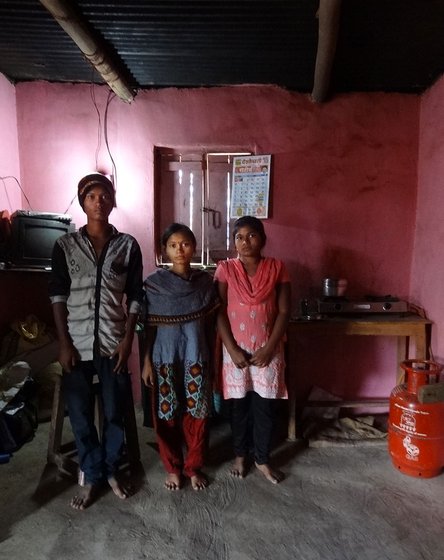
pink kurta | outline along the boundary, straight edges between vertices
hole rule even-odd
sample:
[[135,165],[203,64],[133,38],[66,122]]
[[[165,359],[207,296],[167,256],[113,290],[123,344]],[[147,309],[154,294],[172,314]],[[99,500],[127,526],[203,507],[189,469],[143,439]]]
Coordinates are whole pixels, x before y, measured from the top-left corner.
[[[215,274],[215,280],[228,285],[227,297],[228,301],[227,313],[233,335],[238,345],[244,350],[252,354],[267,342],[272,331],[277,314],[276,293],[276,284],[290,282],[288,273],[282,262],[273,258],[264,258],[260,261],[255,276],[248,277],[239,258],[220,262]],[[252,365],[243,369],[237,368],[233,363],[225,347],[223,347],[223,358],[222,373],[224,398],[244,398],[248,391],[254,391],[264,398],[288,398],[284,375],[285,370],[284,349],[284,339],[278,345],[274,356],[269,365],[263,368]]]

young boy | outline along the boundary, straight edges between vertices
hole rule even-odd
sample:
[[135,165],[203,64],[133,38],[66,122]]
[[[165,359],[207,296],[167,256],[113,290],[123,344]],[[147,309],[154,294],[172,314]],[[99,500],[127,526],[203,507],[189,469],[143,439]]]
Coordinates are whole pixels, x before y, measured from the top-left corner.
[[[116,478],[117,465],[121,456],[124,439],[123,414],[122,406],[125,395],[131,388],[127,367],[127,361],[131,351],[135,327],[143,296],[142,283],[142,259],[139,245],[132,236],[117,231],[109,222],[108,218],[115,205],[114,186],[107,177],[98,172],[82,177],[78,185],[78,200],[87,217],[87,224],[78,231],[61,236],[55,243],[52,260],[52,271],[49,289],[59,341],[59,360],[63,370],[62,386],[77,447],[80,467],[85,476],[85,484],[71,502],[74,509],[86,509],[94,499],[96,489],[103,480],[107,480],[114,493],[122,500],[129,496],[128,491]],[[98,379],[104,414],[103,436],[100,443],[94,421],[94,393],[93,382]],[[125,294],[127,313],[121,303]]]

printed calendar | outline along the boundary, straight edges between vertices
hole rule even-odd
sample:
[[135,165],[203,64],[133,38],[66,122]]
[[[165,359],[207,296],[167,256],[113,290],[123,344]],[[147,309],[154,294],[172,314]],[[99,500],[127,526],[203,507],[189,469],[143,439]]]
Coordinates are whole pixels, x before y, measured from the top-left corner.
[[271,155],[254,155],[250,156],[236,156],[233,161],[232,188],[230,210],[230,218],[238,218],[246,215],[253,216],[257,218],[268,218],[269,206],[270,173]]

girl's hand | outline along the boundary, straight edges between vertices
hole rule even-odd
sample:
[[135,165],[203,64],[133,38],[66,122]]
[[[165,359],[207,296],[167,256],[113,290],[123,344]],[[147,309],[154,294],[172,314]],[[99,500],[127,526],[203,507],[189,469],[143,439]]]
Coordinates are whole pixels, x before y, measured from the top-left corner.
[[145,362],[141,373],[142,379],[146,387],[152,388],[154,387],[154,383],[155,375],[152,366],[152,364],[150,363]]
[[231,358],[234,364],[237,368],[242,369],[249,366],[250,362],[250,354],[243,350],[239,347],[233,349],[233,350],[229,352]]
[[274,353],[274,349],[269,347],[268,345],[264,345],[264,346],[255,351],[250,359],[250,363],[258,367],[267,367],[271,361],[273,357]]

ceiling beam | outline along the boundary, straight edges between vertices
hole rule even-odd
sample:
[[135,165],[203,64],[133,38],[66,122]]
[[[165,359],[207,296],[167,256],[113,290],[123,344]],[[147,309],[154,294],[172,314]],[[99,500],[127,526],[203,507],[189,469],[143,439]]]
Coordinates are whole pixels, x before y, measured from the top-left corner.
[[319,21],[318,44],[315,68],[313,89],[311,96],[312,100],[316,102],[322,102],[326,100],[329,92],[331,75],[336,49],[342,0],[320,0],[317,16]]
[[105,48],[103,40],[86,19],[81,16],[73,6],[73,2],[69,0],[40,0],[40,2],[52,15],[57,22],[72,39],[87,59],[93,66],[119,98],[126,102],[130,103],[134,98],[134,92],[129,86],[119,70],[115,62]]

